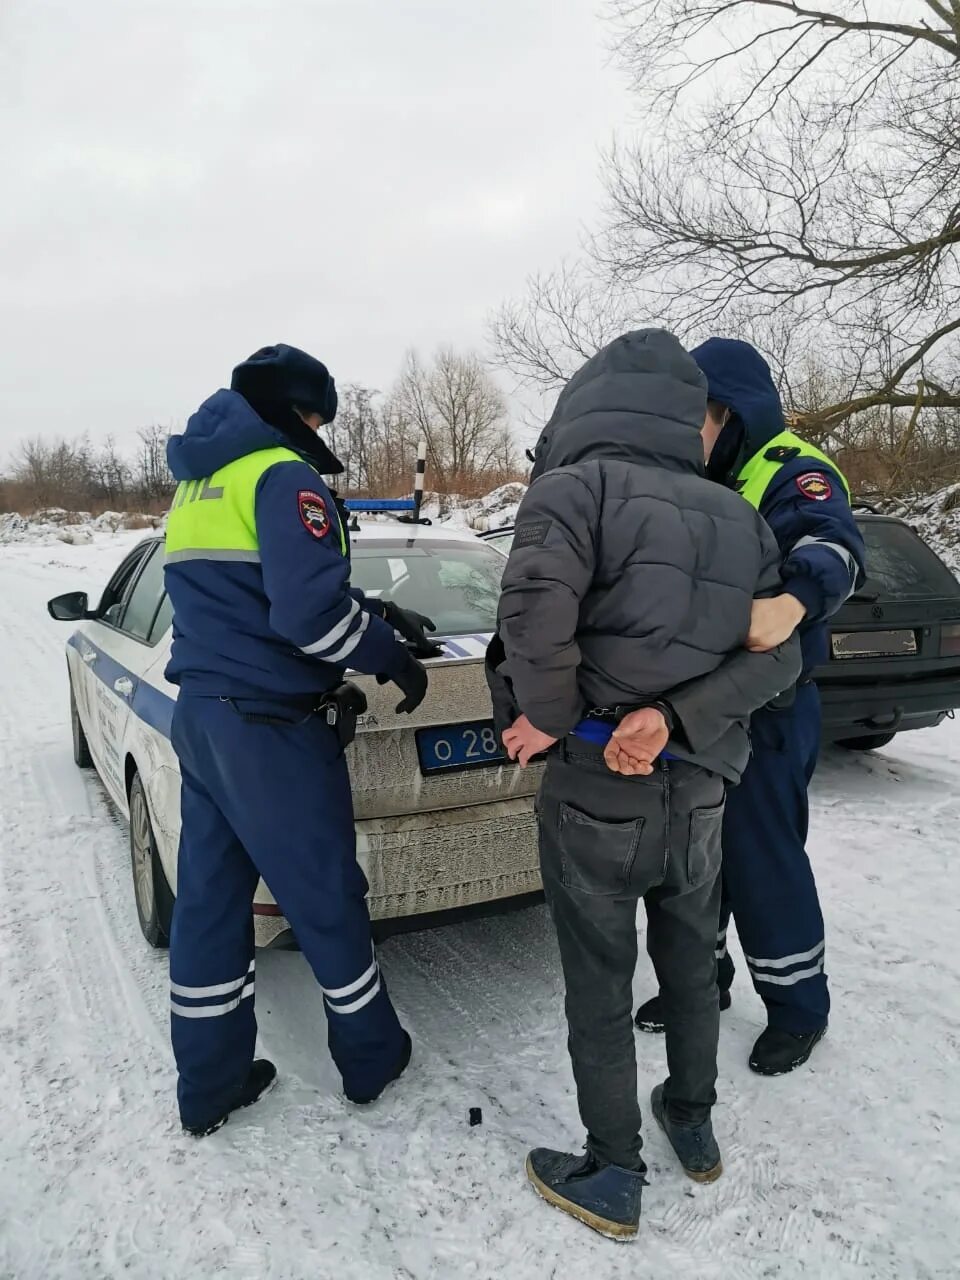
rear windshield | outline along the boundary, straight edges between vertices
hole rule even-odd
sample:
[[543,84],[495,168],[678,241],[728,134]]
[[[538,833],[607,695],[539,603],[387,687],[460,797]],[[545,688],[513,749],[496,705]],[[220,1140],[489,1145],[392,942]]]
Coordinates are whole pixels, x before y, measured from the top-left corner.
[[960,583],[940,560],[910,528],[892,521],[878,520],[863,520],[858,523],[866,545],[867,557],[867,584],[857,593],[859,597],[878,595],[884,598],[919,599],[960,596]]
[[351,583],[372,597],[392,600],[401,607],[415,610],[431,618],[441,635],[488,633],[494,630],[504,564],[503,556],[479,542],[475,547],[441,543],[414,546],[363,544],[353,547]]
[[484,545],[492,547],[503,555],[508,556],[512,546],[514,536],[514,532],[512,529],[504,533],[491,536],[484,538]]

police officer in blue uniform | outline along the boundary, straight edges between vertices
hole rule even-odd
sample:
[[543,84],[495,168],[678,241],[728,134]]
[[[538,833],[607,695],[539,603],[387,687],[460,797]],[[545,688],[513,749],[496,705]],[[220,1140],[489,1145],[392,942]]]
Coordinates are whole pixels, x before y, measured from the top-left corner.
[[[828,621],[862,580],[866,552],[851,510],[847,483],[838,468],[823,453],[786,429],[782,406],[766,362],[748,342],[712,338],[691,352],[708,380],[709,408],[716,438],[708,459],[708,477],[738,489],[763,515],[777,539],[783,555],[784,593],[756,603],[748,647],[760,652],[778,645],[799,627],[804,663],[797,689],[751,717],[753,753],[740,785],[728,795],[723,828],[723,902],[717,950],[721,1009],[729,1007],[734,968],[725,941],[731,910],[753,982],[767,1009],[768,1025],[754,1046],[748,1063],[758,1074],[780,1075],[804,1064],[826,1031],[830,1006],[825,967],[824,925],[813,872],[805,849],[808,826],[808,787],[816,765],[820,739],[820,700],[810,672],[828,657]],[[642,1005],[635,1020],[642,1030],[662,1031],[663,1017],[659,996]]]
[[428,620],[369,599],[351,586],[347,534],[332,493],[321,478],[344,469],[317,434],[336,412],[335,383],[323,364],[293,347],[264,347],[235,369],[230,390],[216,391],[169,442],[168,462],[179,485],[168,522],[166,584],[174,609],[174,646],[166,676],[181,688],[171,730],[182,773],[182,821],[177,890],[170,941],[172,1040],[179,1073],[178,1100],[184,1130],[199,1137],[217,1130],[234,1109],[254,1103],[276,1078],[273,1063],[255,1059],[253,894],[264,877],[324,991],[329,1047],[351,1102],[370,1103],[407,1067],[412,1045],[393,1008],[372,945],[364,875],[357,863],[350,784],[343,750],[351,707],[343,673],[349,668],[395,682],[405,695],[397,710],[412,712],[427,693],[427,672],[396,637],[398,631],[426,654]]

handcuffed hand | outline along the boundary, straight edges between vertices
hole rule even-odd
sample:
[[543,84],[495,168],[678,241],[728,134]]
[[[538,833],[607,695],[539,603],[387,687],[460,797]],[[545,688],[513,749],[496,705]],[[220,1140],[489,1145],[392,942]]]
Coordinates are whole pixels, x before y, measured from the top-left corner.
[[611,771],[629,776],[647,776],[653,772],[654,762],[668,744],[670,729],[662,711],[654,707],[646,707],[627,714],[614,731],[604,751],[604,759]]
[[558,739],[538,730],[525,715],[520,715],[513,725],[503,733],[503,741],[510,759],[519,763],[521,768],[526,768],[533,757],[547,751]]

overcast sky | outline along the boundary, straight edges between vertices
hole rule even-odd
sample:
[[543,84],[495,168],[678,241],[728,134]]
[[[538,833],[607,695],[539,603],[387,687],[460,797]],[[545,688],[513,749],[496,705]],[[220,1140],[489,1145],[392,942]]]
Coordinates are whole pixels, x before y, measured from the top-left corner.
[[22,436],[43,432],[124,436],[145,423],[179,423],[256,347],[279,340],[301,345],[327,362],[338,381],[387,387],[407,347],[483,346],[485,316],[507,296],[521,292],[526,275],[572,254],[599,204],[598,152],[624,120],[628,102],[620,76],[609,62],[596,0],[6,0],[0,2],[0,242],[0,457]]

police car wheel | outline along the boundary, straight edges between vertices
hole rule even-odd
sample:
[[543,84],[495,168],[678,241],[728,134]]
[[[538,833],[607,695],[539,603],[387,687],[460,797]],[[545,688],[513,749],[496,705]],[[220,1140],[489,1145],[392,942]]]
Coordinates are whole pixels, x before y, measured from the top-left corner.
[[135,772],[130,793],[130,847],[135,897],[140,927],[146,941],[154,948],[162,949],[168,947],[174,898],[161,863],[147,803],[146,794],[139,774]]
[[73,757],[76,765],[81,768],[91,768],[93,763],[84,730],[80,719],[72,682],[70,688],[70,705]]
[[896,733],[886,733],[858,736],[839,740],[837,745],[845,749],[855,751],[868,751],[881,748],[889,744],[896,737]]

